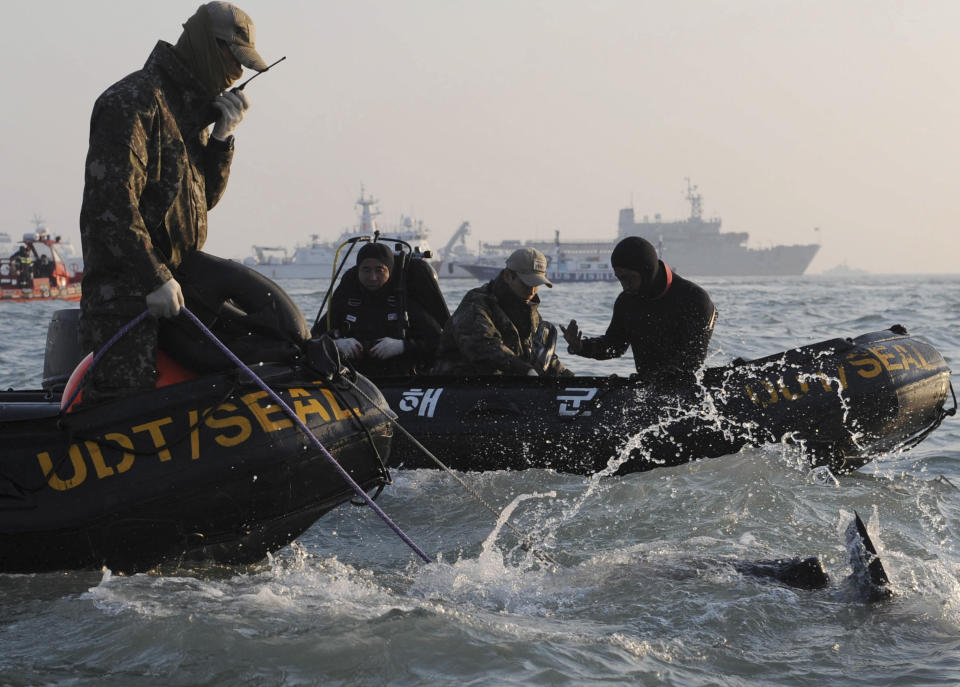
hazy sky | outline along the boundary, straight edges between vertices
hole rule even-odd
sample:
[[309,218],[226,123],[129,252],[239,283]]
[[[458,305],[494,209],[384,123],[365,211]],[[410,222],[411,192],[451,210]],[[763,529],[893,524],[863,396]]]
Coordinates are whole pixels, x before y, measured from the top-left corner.
[[[252,108],[237,133],[236,155],[227,195],[212,213],[207,251],[227,257],[244,257],[253,243],[293,244],[315,232],[332,239],[353,222],[361,183],[380,200],[385,223],[412,214],[431,227],[433,248],[440,248],[463,220],[471,221],[472,241],[511,238],[614,238],[619,208],[672,219],[686,216],[685,177],[700,187],[706,216],[722,216],[725,230],[750,232],[752,245],[822,242],[812,273],[843,263],[877,272],[960,272],[957,185],[960,174],[960,96],[958,90],[960,2],[953,0],[344,0],[333,1],[249,0],[237,3],[256,21],[259,51],[269,62],[286,54],[287,61],[249,86]],[[30,230],[34,213],[76,242],[90,110],[100,91],[142,65],[157,39],[175,42],[198,0],[52,0],[4,4],[5,33],[0,49],[4,72],[0,125],[0,229],[15,235]]]

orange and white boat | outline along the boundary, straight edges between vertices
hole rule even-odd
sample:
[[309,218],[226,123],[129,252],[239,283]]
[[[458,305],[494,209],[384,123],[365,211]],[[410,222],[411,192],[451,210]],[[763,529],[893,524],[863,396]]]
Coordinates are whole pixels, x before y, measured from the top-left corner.
[[41,228],[38,232],[25,233],[16,251],[7,258],[0,258],[0,302],[11,301],[23,302],[39,300],[53,300],[80,301],[82,272],[68,267],[62,254],[60,237],[54,237]]

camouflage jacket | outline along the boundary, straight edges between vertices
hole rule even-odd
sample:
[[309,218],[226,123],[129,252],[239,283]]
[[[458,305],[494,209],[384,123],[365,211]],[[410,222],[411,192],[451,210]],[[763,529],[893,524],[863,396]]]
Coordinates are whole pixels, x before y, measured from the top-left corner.
[[220,199],[227,182],[232,155],[232,138],[225,143],[209,139],[207,129],[212,100],[168,43],[157,43],[143,68],[109,87],[96,101],[92,114],[80,224],[84,258],[83,304],[85,311],[124,309],[143,310],[143,297],[165,282],[186,253],[203,247],[207,232],[207,212]]
[[[444,327],[433,374],[485,375],[499,374],[524,376],[534,369],[533,361],[536,355],[533,344],[533,339],[542,319],[538,311],[540,301],[538,295],[528,304],[521,301],[510,290],[501,275],[494,280],[468,292]],[[570,375],[553,355],[544,376]]]

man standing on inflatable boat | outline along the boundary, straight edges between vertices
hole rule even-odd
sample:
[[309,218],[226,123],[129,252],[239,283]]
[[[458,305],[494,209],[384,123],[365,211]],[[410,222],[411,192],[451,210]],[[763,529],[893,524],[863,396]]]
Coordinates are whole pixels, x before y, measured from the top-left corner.
[[506,266],[492,282],[468,292],[444,327],[433,374],[488,375],[568,376],[573,374],[564,368],[554,353],[552,345],[544,345],[546,327],[538,311],[540,300],[536,290],[542,285],[552,288],[552,284],[546,276],[546,257],[533,247],[515,250],[506,261]]
[[628,346],[632,347],[637,373],[641,380],[692,381],[695,373],[705,360],[717,313],[713,303],[704,289],[672,272],[668,265],[659,259],[652,244],[640,237],[628,237],[619,242],[612,251],[611,264],[623,290],[615,302],[612,319],[605,334],[594,338],[584,338],[574,319],[562,331],[568,344],[568,352],[593,359],[610,359],[623,355]]
[[234,149],[233,133],[250,104],[242,90],[227,91],[243,74],[243,66],[261,72],[268,68],[254,47],[254,26],[248,15],[227,2],[208,2],[187,20],[176,46],[159,40],[142,69],[129,75],[106,90],[94,103],[80,224],[85,267],[82,284],[80,338],[84,351],[97,351],[125,324],[148,308],[151,315],[115,344],[94,371],[85,398],[102,398],[155,387],[158,318],[173,318],[185,302],[176,274],[183,260],[203,247],[207,232],[207,211],[217,203],[225,190]]

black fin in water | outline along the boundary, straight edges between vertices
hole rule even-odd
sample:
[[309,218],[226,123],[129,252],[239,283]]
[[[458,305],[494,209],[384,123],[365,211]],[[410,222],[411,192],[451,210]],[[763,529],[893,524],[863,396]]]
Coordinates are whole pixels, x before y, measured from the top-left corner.
[[735,561],[732,566],[740,573],[747,576],[776,580],[790,587],[809,590],[826,588],[829,583],[829,578],[822,566],[820,559],[815,557],[766,560],[744,561]]
[[852,570],[851,578],[867,601],[872,602],[888,599],[894,594],[889,587],[890,582],[876,549],[870,538],[865,525],[859,515],[854,511],[855,519],[848,527],[846,531],[846,544]]

